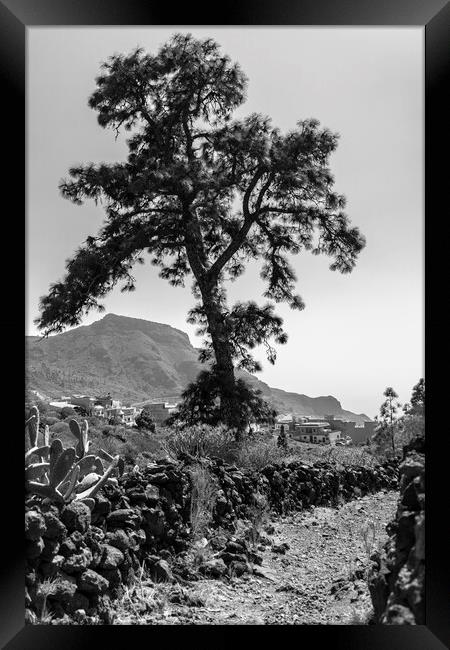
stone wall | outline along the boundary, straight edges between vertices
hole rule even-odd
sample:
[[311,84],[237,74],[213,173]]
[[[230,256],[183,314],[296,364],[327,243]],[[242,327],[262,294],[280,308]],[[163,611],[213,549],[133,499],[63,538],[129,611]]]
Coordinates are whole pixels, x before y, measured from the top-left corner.
[[389,539],[381,553],[373,554],[369,580],[369,586],[374,609],[374,622],[385,624],[425,624],[425,592],[424,588],[425,568],[425,440],[421,437],[412,441],[404,450],[404,458],[399,468],[400,497],[395,520],[388,525]]
[[[142,471],[132,471],[121,477],[116,485],[106,485],[96,497],[92,512],[84,503],[74,501],[66,506],[45,505],[38,496],[26,499],[25,528],[27,568],[26,573],[26,621],[35,623],[42,614],[44,604],[57,618],[82,612],[89,614],[106,612],[108,598],[114,598],[121,585],[130,583],[143,562],[154,580],[172,580],[174,574],[189,579],[193,577],[182,559],[190,544],[191,468],[189,461],[177,463],[161,460],[148,466]],[[271,509],[278,513],[306,508],[312,505],[333,505],[383,488],[394,489],[397,485],[397,465],[394,461],[372,468],[351,468],[339,470],[327,463],[317,463],[311,466],[298,462],[267,466],[261,472],[241,470],[218,459],[205,461],[217,488],[212,525],[216,530],[214,546],[221,551],[220,558],[205,565],[204,575],[220,575],[231,567],[234,572],[252,571],[252,564],[258,564],[259,560],[246,543],[222,533],[233,530],[237,520],[248,518],[258,501],[257,495],[264,495]]]

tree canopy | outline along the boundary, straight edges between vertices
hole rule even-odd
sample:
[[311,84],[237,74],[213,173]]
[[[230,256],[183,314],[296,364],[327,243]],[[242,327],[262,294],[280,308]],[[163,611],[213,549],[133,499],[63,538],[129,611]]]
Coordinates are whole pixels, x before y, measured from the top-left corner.
[[425,381],[422,377],[417,384],[413,387],[410,402],[409,404],[405,404],[404,408],[404,412],[408,415],[416,415],[425,416]]
[[149,431],[155,433],[155,423],[153,419],[152,415],[149,409],[144,407],[139,415],[136,417],[135,422],[137,428]]
[[[160,276],[175,286],[183,286],[189,275],[197,302],[188,317],[207,338],[200,359],[210,364],[209,374],[220,403],[220,420],[242,430],[245,416],[238,406],[239,389],[234,368],[255,372],[261,368],[250,352],[257,345],[264,345],[270,362],[275,362],[275,350],[271,342],[286,343],[281,318],[275,315],[273,302],[286,302],[294,309],[303,309],[304,303],[295,290],[296,277],[289,256],[304,251],[331,256],[330,269],[350,273],[364,244],[364,238],[344,213],[345,197],[333,190],[334,180],[328,160],[337,147],[338,135],[320,127],[316,119],[300,120],[292,131],[283,134],[267,116],[254,113],[241,119],[232,119],[233,111],[245,101],[247,79],[238,64],[232,62],[212,39],[198,40],[189,35],[177,34],[154,55],[138,49],[127,55],[116,54],[104,62],[88,105],[98,113],[98,124],[115,132],[129,131],[128,156],[124,162],[74,165],[60,187],[63,196],[79,205],[88,198],[101,203],[105,212],[105,223],[96,236],[89,236],[66,264],[67,272],[64,279],[51,285],[48,295],[41,298],[38,325],[45,335],[63,331],[66,327],[78,325],[89,309],[103,309],[101,301],[119,282],[123,291],[135,290],[134,264],[143,263],[145,251],[160,270]],[[272,301],[260,307],[253,301],[227,306],[225,283],[241,276],[250,260],[262,260],[261,275],[266,285],[264,296]]]

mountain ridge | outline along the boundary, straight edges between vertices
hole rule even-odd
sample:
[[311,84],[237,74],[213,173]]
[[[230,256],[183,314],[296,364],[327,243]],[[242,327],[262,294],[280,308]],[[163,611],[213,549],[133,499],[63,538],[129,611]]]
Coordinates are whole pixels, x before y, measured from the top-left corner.
[[[109,313],[90,325],[84,325],[45,339],[35,336],[26,337],[26,383],[29,388],[54,396],[75,392],[95,394],[110,392],[123,401],[137,402],[149,399],[177,398],[189,382],[193,381],[202,367],[198,360],[198,350],[192,346],[187,333],[166,324]],[[250,374],[241,371],[240,375],[253,387],[261,390],[263,397],[272,404],[280,413],[319,416],[332,414],[343,419],[351,419],[360,424],[371,419],[364,414],[356,414],[342,408],[341,403],[333,395],[313,397],[272,387]]]

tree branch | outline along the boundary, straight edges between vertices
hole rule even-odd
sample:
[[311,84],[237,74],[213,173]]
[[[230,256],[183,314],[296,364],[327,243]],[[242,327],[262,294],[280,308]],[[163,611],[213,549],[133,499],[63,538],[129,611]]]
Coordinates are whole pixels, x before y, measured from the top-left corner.
[[257,183],[263,175],[264,171],[260,169],[257,170],[244,195],[243,204],[244,222],[241,228],[232,240],[229,245],[215,261],[209,270],[210,277],[217,277],[224,266],[239,249],[246,237],[251,227],[255,221],[255,214],[250,212],[249,205],[251,194]]

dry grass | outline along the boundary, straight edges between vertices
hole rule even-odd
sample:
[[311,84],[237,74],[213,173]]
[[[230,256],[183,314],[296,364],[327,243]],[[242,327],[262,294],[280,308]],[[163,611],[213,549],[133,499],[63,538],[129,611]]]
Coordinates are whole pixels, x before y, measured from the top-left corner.
[[47,578],[38,587],[36,596],[37,612],[37,624],[41,624],[43,625],[50,624],[54,617],[54,615],[48,611],[47,602],[48,596],[52,594],[58,582],[58,579],[52,578]]
[[192,489],[191,494],[191,501],[190,520],[192,535],[195,540],[202,539],[205,535],[212,520],[214,507],[216,499],[217,488],[209,470],[200,464],[191,468],[190,472]]
[[246,536],[254,548],[258,545],[263,528],[268,523],[270,516],[270,508],[266,497],[259,493],[254,493],[254,504],[247,509],[247,518],[250,523],[250,527],[247,532]]
[[164,584],[157,584],[153,583],[147,574],[145,567],[145,562],[130,585],[123,585],[121,596],[113,604],[114,609],[110,613],[111,624],[141,624],[146,614],[164,614],[167,610],[169,605],[168,594],[168,586]]

